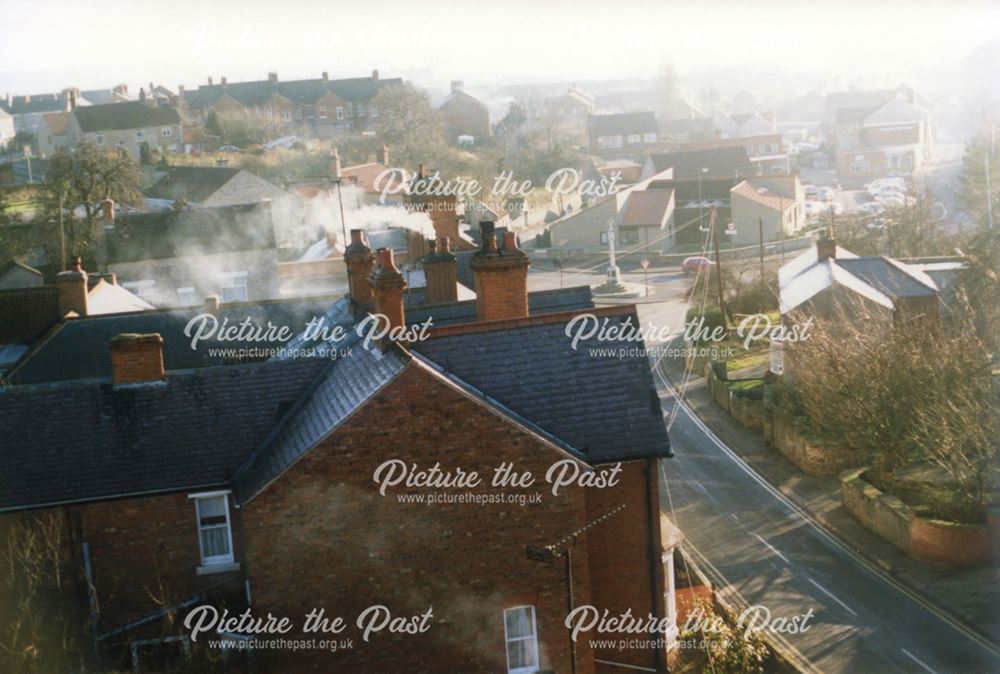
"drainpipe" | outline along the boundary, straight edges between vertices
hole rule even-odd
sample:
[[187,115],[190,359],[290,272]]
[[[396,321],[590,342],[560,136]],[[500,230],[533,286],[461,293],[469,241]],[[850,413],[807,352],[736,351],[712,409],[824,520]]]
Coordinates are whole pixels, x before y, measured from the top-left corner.
[[[654,501],[655,490],[653,481],[657,476],[655,469],[655,459],[647,459],[645,469],[646,493],[647,506],[648,550],[647,554],[649,571],[651,610],[651,615],[658,621],[660,616],[657,607],[658,594],[657,589],[657,565],[660,556],[656,550],[654,529],[659,517],[659,504]],[[657,671],[662,671],[669,674],[669,668],[664,661],[663,653],[658,647],[654,652],[654,666]]]

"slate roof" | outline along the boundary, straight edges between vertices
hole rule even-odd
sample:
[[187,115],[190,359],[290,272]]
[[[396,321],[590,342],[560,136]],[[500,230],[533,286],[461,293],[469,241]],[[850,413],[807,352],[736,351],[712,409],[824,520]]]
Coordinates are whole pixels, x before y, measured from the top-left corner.
[[45,94],[26,96],[13,96],[9,105],[6,98],[0,98],[0,107],[12,115],[66,111],[69,107],[67,94]]
[[875,257],[861,257],[836,261],[837,265],[845,269],[871,286],[892,297],[909,297],[932,296],[936,294],[937,290],[929,279],[922,281],[917,278],[914,272],[908,270],[901,265],[881,256]]
[[[284,347],[286,343],[279,340],[255,342],[244,340],[220,342],[213,340],[201,342],[196,349],[191,349],[191,337],[184,335],[184,329],[191,319],[204,312],[200,307],[183,308],[80,318],[64,321],[56,330],[24,357],[7,376],[13,384],[31,384],[66,380],[103,378],[110,377],[111,365],[108,343],[115,335],[125,333],[158,333],[162,336],[164,365],[167,371],[206,367],[227,362],[223,355],[209,355],[209,348],[221,347],[270,349]],[[218,320],[239,323],[249,318],[254,324],[264,326],[269,322],[277,326],[289,326],[297,334],[312,317],[326,315],[338,298],[321,296],[245,303],[225,303],[220,306]]]
[[376,79],[367,77],[325,81],[321,79],[299,80],[284,82],[274,82],[266,80],[207,85],[201,85],[195,90],[185,92],[184,98],[191,107],[198,108],[209,107],[225,95],[245,105],[260,105],[276,94],[296,103],[312,104],[326,93],[331,91],[339,97],[348,102],[364,102],[374,97],[383,86],[402,85],[402,78]]
[[[743,145],[739,146],[652,154],[648,157],[653,164],[656,174],[673,167],[673,178],[697,178],[700,174],[704,177],[732,177],[738,174],[744,176],[754,175],[756,171]],[[705,174],[701,172],[701,168],[709,168]]]
[[234,494],[238,503],[244,503],[290,466],[336,428],[402,371],[409,361],[409,356],[398,349],[363,348],[357,345],[345,356],[332,361],[306,397],[292,410],[284,423],[274,429],[265,442],[244,461],[233,479]]
[[597,115],[590,115],[589,120],[591,131],[598,136],[624,134],[641,134],[649,132],[659,132],[654,111],[631,112]]
[[111,104],[77,107],[73,113],[83,132],[96,132],[108,130],[116,130],[139,129],[148,127],[180,125],[180,116],[175,108],[167,106],[150,106],[143,102],[125,102]]
[[38,337],[59,318],[58,292],[54,285],[35,286],[35,287],[0,290],[0,344],[27,343]]
[[109,231],[107,237],[107,253],[110,264],[117,263],[239,251],[275,249],[275,237],[271,211],[256,203],[223,207],[187,209],[123,215],[117,219],[114,230]]
[[[589,286],[578,286],[576,287],[530,292],[528,298],[529,312],[530,316],[592,308],[594,305],[592,292]],[[423,323],[428,317],[432,319],[432,325],[438,326],[474,322],[476,318],[476,308],[475,299],[445,304],[406,307],[406,319],[409,324]]]
[[[592,464],[670,455],[670,445],[648,360],[643,354],[628,357],[591,355],[590,349],[626,345],[602,343],[594,339],[582,340],[575,351],[566,332],[567,323],[579,312],[567,312],[556,315],[518,320],[515,325],[492,326],[473,323],[466,332],[459,328],[444,329],[430,339],[411,345],[413,350],[575,448]],[[634,306],[603,312],[610,325],[639,324]]]
[[116,388],[108,383],[80,383],[25,387],[0,388],[0,436],[21,439],[0,451],[0,510],[144,494],[223,486],[253,448],[262,442],[281,417],[286,414],[328,363],[314,359],[216,368],[190,373],[168,375],[163,382]]
[[143,192],[149,198],[173,200],[184,198],[190,203],[198,204],[207,200],[242,170],[238,168],[218,167],[174,166],[163,169],[165,174],[155,183]]

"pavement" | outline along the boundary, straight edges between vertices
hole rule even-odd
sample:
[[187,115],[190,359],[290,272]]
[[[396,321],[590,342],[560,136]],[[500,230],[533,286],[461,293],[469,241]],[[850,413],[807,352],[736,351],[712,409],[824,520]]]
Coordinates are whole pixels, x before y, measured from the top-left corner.
[[[666,358],[660,395],[667,418],[677,409],[670,431],[676,458],[662,462],[666,490],[664,505],[687,536],[687,545],[741,605],[764,604],[774,616],[795,616],[814,610],[813,629],[779,638],[816,669],[827,672],[956,672],[1000,672],[1000,581],[1000,568],[957,570],[918,563],[865,529],[840,506],[838,478],[805,476],[775,450],[764,447],[760,432],[746,430],[710,400],[703,377],[693,378],[684,388],[680,408],[672,386],[683,382],[683,361]],[[682,301],[640,306],[641,320],[673,320],[684,311]]]

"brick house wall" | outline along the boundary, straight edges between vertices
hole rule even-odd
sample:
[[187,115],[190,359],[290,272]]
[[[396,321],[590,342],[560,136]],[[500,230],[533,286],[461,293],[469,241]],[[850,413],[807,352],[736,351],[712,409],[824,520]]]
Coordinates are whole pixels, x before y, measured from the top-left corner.
[[[315,606],[350,618],[371,604],[384,604],[400,614],[414,615],[434,606],[431,630],[418,637],[378,634],[377,643],[330,659],[330,654],[305,656],[354,671],[396,671],[405,663],[408,671],[505,672],[503,609],[529,603],[536,608],[541,670],[569,671],[569,645],[563,623],[568,609],[563,559],[547,564],[526,559],[526,545],[550,545],[587,522],[584,491],[572,488],[552,497],[541,477],[551,463],[564,456],[421,369],[412,365],[346,423],[243,507],[242,520],[255,612],[297,613]],[[424,468],[434,465],[476,470],[485,477],[505,460],[540,477],[535,485],[517,493],[545,492],[541,505],[410,504],[398,502],[393,493],[408,493],[400,487],[381,497],[371,476],[379,463],[396,457]],[[584,535],[574,549],[574,584],[576,605],[591,603],[588,552],[593,536]],[[588,644],[582,640],[576,645],[580,673],[593,672]],[[476,492],[500,491],[483,485]]]
[[106,130],[84,133],[75,118],[71,116],[68,122],[68,136],[72,145],[83,141],[104,147],[119,147],[125,150],[134,161],[140,161],[140,149],[143,143],[147,144],[151,150],[163,150],[169,152],[181,151],[183,147],[182,125],[178,123],[160,126],[117,130]]

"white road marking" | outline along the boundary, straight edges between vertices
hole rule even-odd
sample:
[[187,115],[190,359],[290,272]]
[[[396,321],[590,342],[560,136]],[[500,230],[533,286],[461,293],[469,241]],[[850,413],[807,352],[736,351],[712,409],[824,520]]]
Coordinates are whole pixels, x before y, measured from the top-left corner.
[[854,616],[858,614],[850,607],[814,580],[810,578],[809,581],[811,583],[817,588],[840,605],[843,608]]
[[791,562],[778,550],[762,537],[755,533],[753,535],[762,543],[787,564],[791,565]]
[[730,513],[729,516],[735,521],[739,521],[739,518],[734,513]]
[[919,659],[909,651],[906,648],[901,649],[902,653],[911,659],[925,670],[933,674],[937,674],[933,669]]

